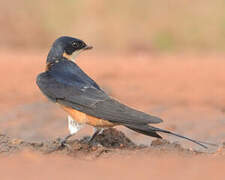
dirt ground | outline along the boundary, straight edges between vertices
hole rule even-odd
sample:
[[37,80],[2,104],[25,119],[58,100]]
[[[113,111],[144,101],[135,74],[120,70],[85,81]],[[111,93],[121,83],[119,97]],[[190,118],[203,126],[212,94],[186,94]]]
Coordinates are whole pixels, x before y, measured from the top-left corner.
[[93,131],[89,126],[85,128],[69,141],[69,146],[61,148],[58,141],[68,133],[66,115],[58,106],[49,102],[40,92],[35,83],[36,76],[44,69],[47,51],[39,52],[18,52],[7,50],[0,50],[0,78],[1,86],[0,91],[1,95],[0,114],[0,179],[90,179],[152,179],[224,179],[225,149],[225,74],[224,70],[225,64],[224,55],[155,55],[138,54],[130,55],[111,55],[105,54],[95,55],[95,51],[79,56],[77,63],[112,96],[129,105],[164,119],[163,123],[156,126],[167,129],[195,139],[214,143],[219,146],[211,146],[206,150],[194,144],[175,137],[161,134],[167,140],[159,141],[139,134],[122,127],[117,127],[121,131],[111,130],[105,130],[103,134],[98,136],[96,143],[91,145],[87,144],[86,139]]

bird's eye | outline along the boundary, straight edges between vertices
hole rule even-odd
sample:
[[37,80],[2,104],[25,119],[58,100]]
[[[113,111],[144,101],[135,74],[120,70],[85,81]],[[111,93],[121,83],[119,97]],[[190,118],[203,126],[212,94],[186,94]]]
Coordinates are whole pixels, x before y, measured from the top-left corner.
[[75,41],[73,43],[72,41],[72,46],[76,48],[78,48],[80,45],[80,43]]

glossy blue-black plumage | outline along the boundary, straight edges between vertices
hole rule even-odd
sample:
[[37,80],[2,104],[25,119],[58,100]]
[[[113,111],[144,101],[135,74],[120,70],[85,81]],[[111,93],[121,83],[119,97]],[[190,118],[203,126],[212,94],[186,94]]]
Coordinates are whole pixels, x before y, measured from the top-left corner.
[[92,86],[100,90],[101,90],[100,88],[95,81],[94,81],[83,71],[73,62],[69,60],[64,59],[60,59],[62,60],[52,66],[49,71],[49,72],[51,75],[53,77],[59,81],[59,82],[68,84],[79,87],[80,88],[87,86]]
[[102,90],[99,87],[96,83],[73,62],[65,59],[61,59],[58,63],[54,63],[47,72],[40,74],[37,79],[37,83],[39,87],[46,96],[53,101],[54,101],[81,111],[93,116],[103,119],[109,120],[109,121],[120,124],[136,124],[157,123],[161,122],[161,119],[136,110],[128,107],[111,98]]

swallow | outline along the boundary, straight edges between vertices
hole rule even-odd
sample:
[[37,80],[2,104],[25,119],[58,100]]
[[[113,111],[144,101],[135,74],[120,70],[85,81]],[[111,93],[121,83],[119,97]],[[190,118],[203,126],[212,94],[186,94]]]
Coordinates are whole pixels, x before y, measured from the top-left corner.
[[153,116],[127,106],[111,97],[101,89],[99,85],[84,72],[80,68],[75,62],[76,56],[81,52],[92,49],[92,46],[88,46],[84,41],[72,37],[62,36],[55,40],[48,54],[46,64],[45,72],[38,74],[36,82],[42,93],[53,102],[59,104],[62,109],[68,113],[68,126],[70,134],[64,138],[63,143],[65,143],[71,136],[75,134],[86,124],[93,126],[96,130],[90,139],[90,143],[95,138],[97,134],[101,133],[102,129],[122,125],[136,132],[149,136],[162,139],[162,136],[158,133],[164,133],[169,134],[188,140],[205,148],[207,148],[206,143],[199,141],[177,134],[173,132],[152,126],[151,124],[155,124],[163,122],[161,118]]

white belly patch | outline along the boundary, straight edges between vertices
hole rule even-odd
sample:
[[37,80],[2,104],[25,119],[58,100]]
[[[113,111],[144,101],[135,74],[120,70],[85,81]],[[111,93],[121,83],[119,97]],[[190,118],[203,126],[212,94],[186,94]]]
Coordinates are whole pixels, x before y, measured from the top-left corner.
[[68,128],[70,132],[70,134],[74,134],[78,132],[83,126],[84,125],[79,123],[70,116],[68,116]]

